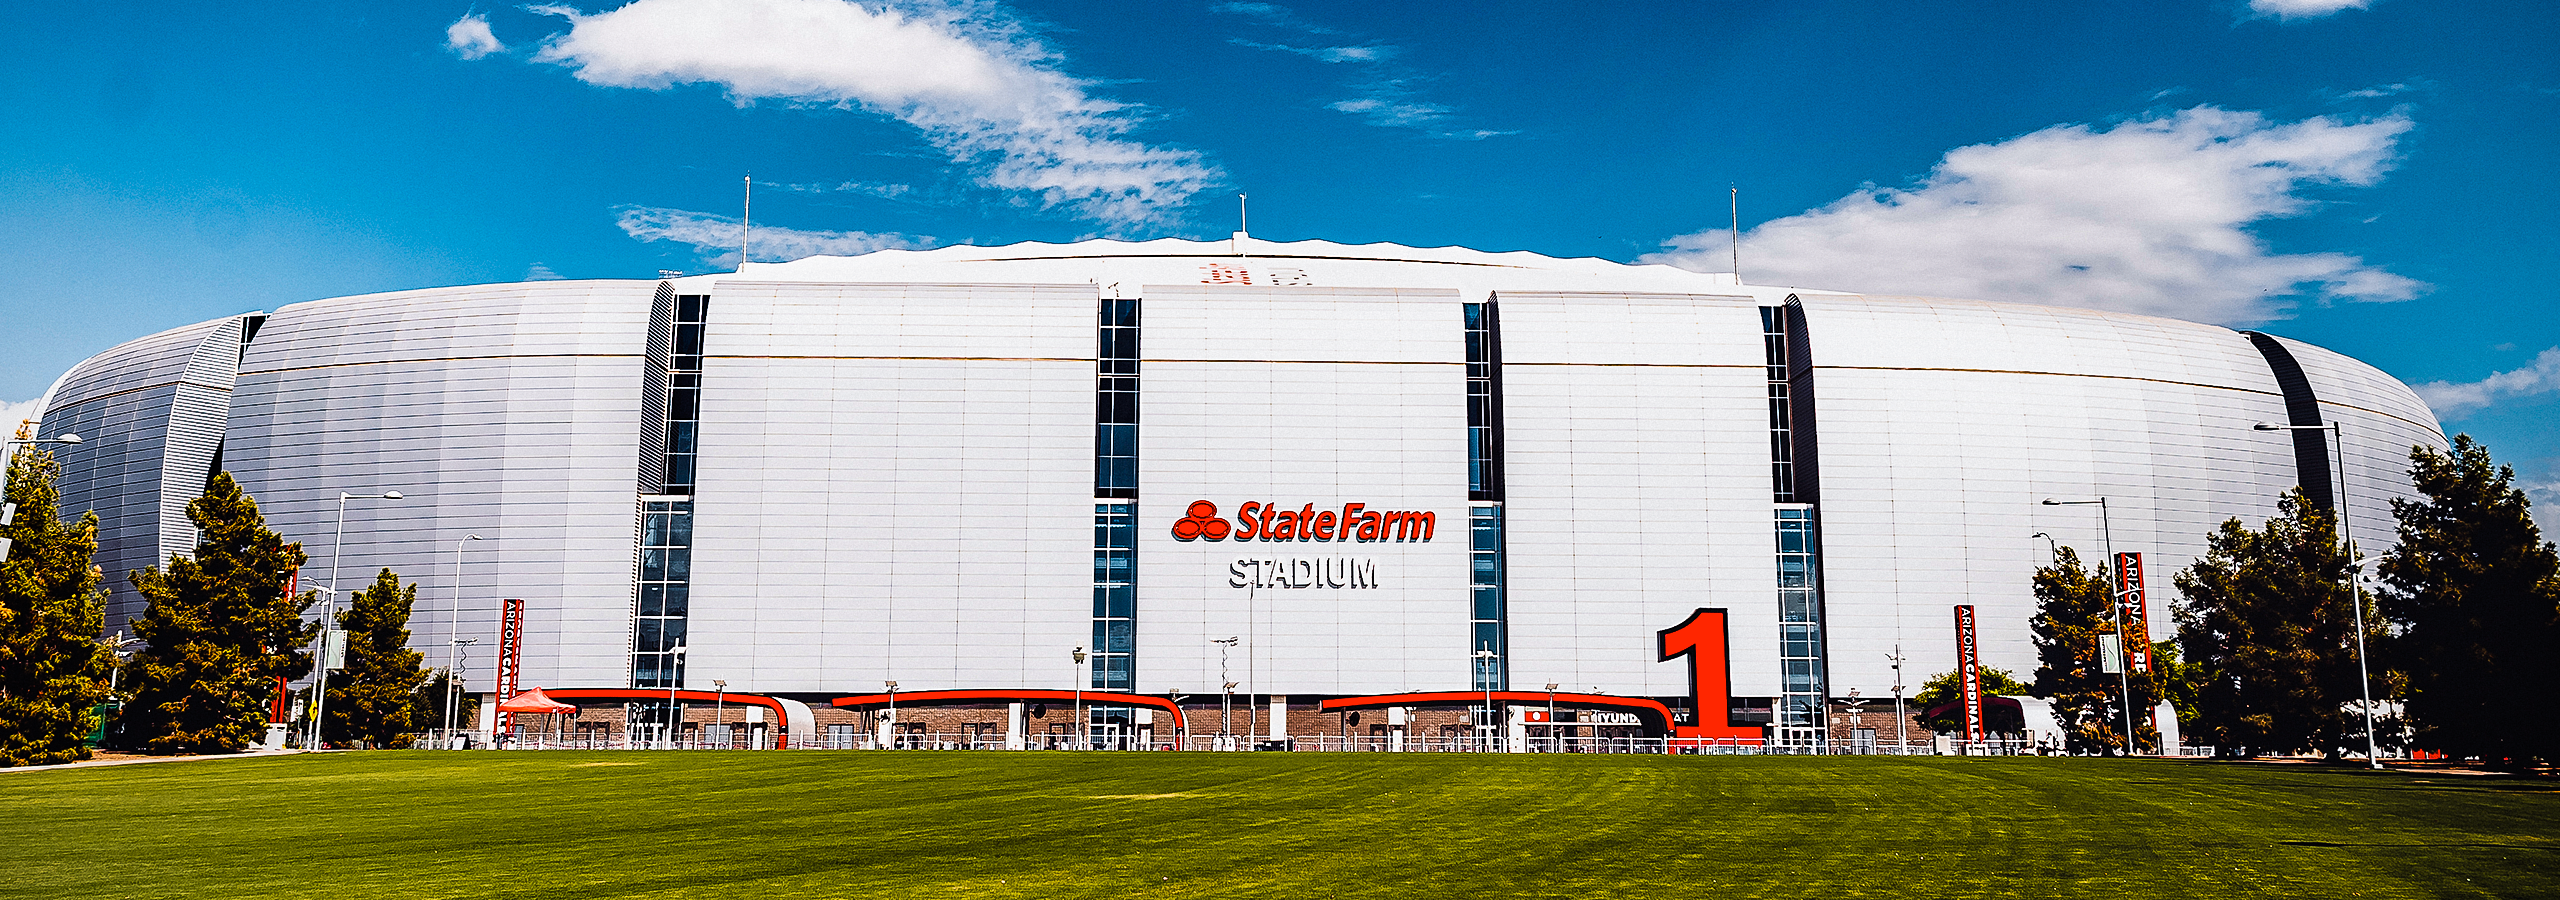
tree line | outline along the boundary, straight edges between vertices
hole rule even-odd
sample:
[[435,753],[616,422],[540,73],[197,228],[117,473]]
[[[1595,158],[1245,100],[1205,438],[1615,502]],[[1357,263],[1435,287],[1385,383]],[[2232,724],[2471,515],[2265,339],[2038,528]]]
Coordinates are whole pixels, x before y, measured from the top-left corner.
[[[2039,662],[2030,693],[2050,700],[2072,750],[2101,753],[2154,750],[2160,739],[2147,713],[2162,701],[2176,709],[2189,743],[2210,744],[2227,756],[2315,753],[2334,759],[2366,747],[2367,691],[2376,703],[2374,738],[2384,748],[2419,749],[2512,769],[2560,762],[2560,723],[2523,705],[2560,694],[2560,552],[2542,537],[2511,467],[2497,465],[2479,442],[2461,434],[2447,451],[2413,447],[2410,472],[2418,497],[2391,501],[2398,543],[2389,553],[2368,559],[2341,539],[2335,512],[2296,489],[2280,498],[2277,514],[2255,529],[2233,518],[2208,536],[2206,553],[2172,578],[2184,600],[2174,611],[2175,636],[2157,643],[2150,670],[2127,672],[2125,685],[2100,663],[2100,639],[2115,634],[2114,575],[2106,561],[2090,568],[2068,547],[2032,576],[2040,610],[2032,624]],[[2131,694],[2133,734],[2123,728],[2126,686]],[[2361,602],[2364,664],[2359,666],[2357,620]]]
[[[228,473],[217,473],[187,511],[199,534],[195,550],[128,576],[149,607],[130,624],[142,649],[121,660],[115,641],[101,639],[107,590],[95,557],[99,519],[91,512],[69,523],[59,520],[58,463],[42,449],[23,447],[8,461],[8,517],[0,527],[6,562],[0,565],[0,768],[85,760],[102,735],[115,745],[162,754],[239,752],[259,742],[278,703],[306,704],[309,693],[284,694],[286,683],[311,675],[321,622],[305,620],[320,592],[291,589],[305,553],[267,528],[255,502]],[[345,666],[325,674],[322,741],[335,746],[397,747],[428,723],[438,691],[407,641],[417,589],[386,568],[335,615],[346,634]]]

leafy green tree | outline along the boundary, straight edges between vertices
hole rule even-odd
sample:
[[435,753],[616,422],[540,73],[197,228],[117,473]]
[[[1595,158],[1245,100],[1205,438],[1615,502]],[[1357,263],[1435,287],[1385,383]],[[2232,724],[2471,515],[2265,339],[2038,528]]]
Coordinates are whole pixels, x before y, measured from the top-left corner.
[[421,730],[426,718],[417,697],[428,676],[421,668],[422,654],[408,647],[410,634],[407,624],[416,600],[416,584],[402,585],[398,576],[386,567],[372,585],[354,595],[349,608],[338,615],[339,625],[349,633],[344,670],[326,674],[328,689],[323,735],[326,742],[343,745],[361,742],[371,747],[396,748],[405,747],[406,736]]
[[[422,685],[416,695],[420,729],[423,732],[442,728],[452,682],[447,671],[439,667]],[[480,701],[470,693],[459,693],[449,697],[453,705],[453,721],[457,729],[468,731],[476,721]]]
[[[1961,732],[1965,728],[1961,707],[1939,716],[1928,716],[1928,710],[1961,700],[1961,686],[1957,672],[1951,671],[1929,677],[1909,702],[1916,721],[1934,732]],[[2015,678],[2011,672],[1985,666],[1979,671],[1984,695],[2021,695],[2029,693],[2029,687]]]
[[8,462],[6,501],[16,505],[16,515],[0,534],[11,540],[4,565],[0,565],[0,767],[51,764],[88,758],[85,740],[99,725],[95,709],[110,698],[106,685],[113,657],[98,640],[103,627],[105,594],[92,561],[97,542],[97,517],[91,512],[72,524],[58,520],[58,464],[47,452],[22,447]]
[[2518,709],[2519,700],[2560,694],[2560,555],[2541,535],[2510,467],[2494,465],[2487,450],[2467,435],[2460,435],[2448,454],[2421,447],[2413,450],[2411,475],[2423,500],[2394,500],[2400,548],[2382,564],[2381,614],[2400,628],[2382,647],[2383,655],[2407,678],[2406,711],[2419,746],[2511,768],[2560,761],[2560,721]]
[[126,735],[152,753],[239,752],[261,737],[277,679],[300,677],[312,667],[306,648],[319,626],[301,620],[317,593],[287,594],[290,577],[306,560],[302,551],[267,529],[255,503],[227,473],[218,473],[188,511],[200,534],[193,558],[173,555],[166,567],[133,572],[131,581],[151,605],[134,624],[136,635],[149,644],[134,660],[134,697],[125,710]]
[[2121,753],[2127,750],[2125,697],[2131,693],[2134,752],[2156,749],[2159,738],[2150,715],[2160,701],[2154,673],[2130,671],[2121,675],[2103,670],[2100,641],[2118,633],[2110,567],[2102,565],[2094,573],[2083,566],[2074,548],[2058,548],[2054,565],[2037,569],[2032,585],[2040,607],[2030,625],[2039,660],[2033,693],[2051,701],[2055,717],[2066,731],[2065,742],[2074,752]]
[[[2234,755],[2315,751],[2335,760],[2345,747],[2363,745],[2363,716],[2353,708],[2363,694],[2355,652],[2354,610],[2346,583],[2347,559],[2337,540],[2332,512],[2311,503],[2297,487],[2280,499],[2279,514],[2254,531],[2231,519],[2209,537],[2207,553],[2173,578],[2187,604],[2177,611],[2178,640],[2196,683],[2194,736]],[[2379,622],[2368,621],[2368,641],[2380,639]]]

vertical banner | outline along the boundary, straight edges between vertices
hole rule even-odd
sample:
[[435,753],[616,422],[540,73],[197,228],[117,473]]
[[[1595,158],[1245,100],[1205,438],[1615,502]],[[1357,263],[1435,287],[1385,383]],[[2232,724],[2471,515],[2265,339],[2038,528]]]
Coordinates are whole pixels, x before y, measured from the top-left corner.
[[2123,649],[2132,673],[2149,673],[2152,667],[2152,648],[2148,633],[2143,566],[2140,552],[2121,552],[2116,555],[2117,596],[2120,604],[2124,631]]
[[497,719],[496,732],[501,735],[512,733],[516,714],[504,711],[503,704],[513,699],[519,688],[521,665],[520,659],[524,628],[524,601],[520,599],[507,599],[502,602],[502,617],[497,680],[496,703],[502,705]]
[[1985,738],[1982,686],[1978,656],[1978,643],[1974,608],[1971,604],[1954,606],[1958,646],[1958,670],[1964,708],[1966,740],[1979,741]]

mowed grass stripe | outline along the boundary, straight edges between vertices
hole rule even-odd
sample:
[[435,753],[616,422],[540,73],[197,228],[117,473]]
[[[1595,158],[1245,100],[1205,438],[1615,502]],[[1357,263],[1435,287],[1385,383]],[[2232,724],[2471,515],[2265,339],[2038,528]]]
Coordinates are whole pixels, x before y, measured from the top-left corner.
[[35,897],[621,897],[1628,896],[1815,897],[2518,897],[2560,892],[2560,794],[2549,781],[2472,779],[2303,767],[2077,759],[1722,758],[1283,754],[415,752],[224,760],[0,775],[0,895]]

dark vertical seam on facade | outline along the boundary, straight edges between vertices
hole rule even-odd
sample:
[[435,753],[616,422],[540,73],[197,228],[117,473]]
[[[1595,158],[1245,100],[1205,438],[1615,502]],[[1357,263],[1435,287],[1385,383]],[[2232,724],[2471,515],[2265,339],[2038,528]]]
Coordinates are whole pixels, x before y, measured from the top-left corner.
[[[2288,349],[2272,336],[2252,331],[2243,331],[2268,364],[2283,394],[2289,425],[2325,425],[2316,395],[2305,373]],[[2298,484],[2315,507],[2325,510],[2333,508],[2334,497],[2326,431],[2298,429],[2290,431],[2293,441]]]

